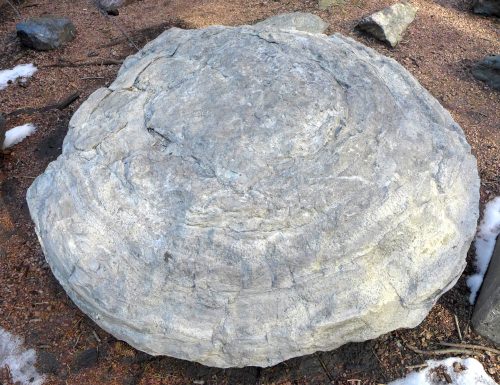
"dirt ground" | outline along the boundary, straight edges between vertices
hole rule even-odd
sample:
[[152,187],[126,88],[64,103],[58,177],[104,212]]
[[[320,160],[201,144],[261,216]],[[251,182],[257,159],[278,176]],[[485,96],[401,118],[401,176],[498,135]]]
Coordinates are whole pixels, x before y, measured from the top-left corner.
[[[6,115],[8,128],[32,121],[39,130],[8,154],[0,155],[0,327],[25,338],[26,346],[37,350],[39,369],[47,374],[46,384],[121,384],[125,385],[192,384],[341,384],[349,385],[384,384],[405,374],[433,356],[414,352],[410,346],[425,350],[442,349],[441,342],[461,342],[458,327],[464,343],[494,346],[473,332],[469,324],[472,309],[468,302],[464,276],[472,272],[470,265],[456,286],[442,297],[422,324],[415,329],[395,331],[368,342],[348,344],[336,350],[294,359],[270,368],[253,368],[222,370],[167,357],[152,357],[137,351],[103,331],[74,306],[53,276],[41,252],[25,202],[25,193],[31,183],[61,151],[61,145],[72,113],[94,90],[111,82],[119,68],[118,62],[136,50],[120,31],[126,31],[133,42],[140,47],[169,27],[198,28],[214,24],[236,25],[253,23],[271,15],[287,11],[303,11],[315,13],[331,24],[327,33],[342,32],[401,62],[447,109],[462,127],[477,159],[481,180],[481,204],[500,194],[500,94],[472,77],[470,70],[473,63],[487,55],[500,53],[500,20],[472,14],[470,0],[414,0],[419,9],[416,19],[397,48],[392,49],[355,31],[354,27],[360,18],[394,2],[390,0],[341,0],[328,11],[319,12],[316,0],[141,0],[122,8],[117,17],[105,17],[99,13],[89,0],[27,0],[20,3],[14,0],[23,18],[52,14],[67,16],[75,23],[78,34],[75,40],[56,52],[37,52],[21,48],[15,34],[15,25],[20,19],[7,3],[0,1],[0,70],[22,63],[34,63],[40,70],[25,84],[12,84],[0,93],[0,111]],[[475,355],[495,381],[500,382],[500,355],[479,351]],[[42,107],[62,100],[77,91],[80,97],[67,108],[36,112],[18,109]]]

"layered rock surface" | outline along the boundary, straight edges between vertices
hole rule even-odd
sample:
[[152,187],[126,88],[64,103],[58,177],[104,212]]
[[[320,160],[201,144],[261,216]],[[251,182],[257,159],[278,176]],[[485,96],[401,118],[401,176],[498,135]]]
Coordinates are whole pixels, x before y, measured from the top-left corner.
[[268,366],[296,356],[337,347],[347,342],[367,340],[400,327],[413,327],[420,323],[441,294],[454,285],[465,265],[465,255],[475,231],[478,214],[478,178],[475,161],[461,129],[438,103],[401,65],[348,38],[272,28],[245,26],[190,30],[170,29],[125,61],[113,85],[94,92],[73,116],[61,155],[28,189],[27,200],[45,256],[54,273],[73,301],[101,327],[137,348],[155,355],[167,355],[221,367],[254,365]]
[[415,18],[417,10],[411,3],[401,2],[403,3],[396,3],[361,20],[357,27],[361,30],[366,32],[372,35],[378,39],[387,43],[392,47],[395,47],[401,40],[406,30]]

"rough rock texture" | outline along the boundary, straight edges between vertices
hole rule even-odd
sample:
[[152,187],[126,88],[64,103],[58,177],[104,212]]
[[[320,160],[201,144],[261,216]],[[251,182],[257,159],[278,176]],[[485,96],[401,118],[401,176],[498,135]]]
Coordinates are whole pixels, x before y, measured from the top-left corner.
[[485,82],[490,86],[495,89],[500,90],[500,55],[496,55],[492,56],[488,56],[475,65],[472,71],[473,75],[478,79]]
[[105,11],[109,12],[116,11],[117,9],[133,2],[135,0],[95,0],[97,4],[97,6]]
[[16,26],[17,34],[20,39],[22,44],[30,48],[38,50],[50,50],[58,48],[65,43],[74,39],[76,32],[74,25],[69,19],[60,17],[53,17],[49,16],[34,19],[30,19],[24,22],[18,23]]
[[361,30],[365,31],[382,41],[388,43],[391,47],[395,47],[400,42],[405,31],[415,18],[417,10],[414,6],[409,3],[396,3],[396,4],[377,12],[361,20],[357,27]]
[[480,334],[494,341],[496,344],[500,344],[500,268],[500,243],[497,238],[496,246],[486,275],[483,283],[481,287],[481,291],[475,306],[472,321],[475,330]]
[[473,12],[478,14],[482,14],[490,16],[496,16],[500,17],[500,0],[476,0],[473,7]]
[[288,13],[276,15],[254,25],[254,27],[257,27],[265,29],[277,29],[294,31],[300,31],[312,33],[324,33],[328,27],[328,23],[324,22],[320,17],[309,13],[297,12],[292,13]]
[[337,347],[347,342],[367,340],[394,329],[418,325],[442,293],[454,285],[462,271],[478,217],[479,182],[475,161],[461,129],[438,103],[402,66],[347,37],[246,27],[193,30],[170,29],[125,61],[113,85],[94,92],[73,116],[61,156],[36,179],[27,194],[29,208],[48,263],[73,301],[104,329],[149,354],[163,354],[221,367],[253,365],[268,366],[296,356]]

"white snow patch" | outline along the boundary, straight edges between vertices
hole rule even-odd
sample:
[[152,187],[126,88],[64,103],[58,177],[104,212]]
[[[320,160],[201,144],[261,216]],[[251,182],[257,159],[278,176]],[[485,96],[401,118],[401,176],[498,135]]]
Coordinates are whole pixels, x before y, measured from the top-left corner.
[[13,383],[19,383],[23,385],[42,385],[44,381],[44,376],[39,374],[34,366],[36,361],[36,352],[32,349],[24,350],[22,346],[22,339],[13,335],[0,327],[0,369],[8,367],[12,377]]
[[0,70],[0,90],[5,89],[10,81],[14,81],[18,78],[27,78],[32,76],[37,70],[37,69],[34,65],[30,63],[31,64],[24,64],[18,65],[12,69],[4,70]]
[[426,385],[447,384],[448,381],[444,378],[440,378],[436,372],[436,368],[442,366],[441,370],[446,371],[451,381],[450,385],[497,385],[495,381],[485,372],[483,366],[476,359],[472,358],[461,359],[461,358],[452,357],[442,360],[430,360],[426,361],[427,367],[419,372],[412,372],[404,378],[393,381],[386,385]]
[[1,149],[6,149],[15,145],[19,143],[23,140],[28,136],[32,134],[36,131],[36,127],[33,124],[29,123],[24,125],[12,128],[5,133],[5,139]]
[[472,275],[467,278],[467,284],[471,291],[469,299],[470,303],[474,304],[476,300],[477,294],[481,286],[495,247],[496,239],[500,233],[500,196],[488,202],[485,207],[483,219],[480,224],[476,235],[475,244],[475,250],[476,250],[474,263],[477,273]]

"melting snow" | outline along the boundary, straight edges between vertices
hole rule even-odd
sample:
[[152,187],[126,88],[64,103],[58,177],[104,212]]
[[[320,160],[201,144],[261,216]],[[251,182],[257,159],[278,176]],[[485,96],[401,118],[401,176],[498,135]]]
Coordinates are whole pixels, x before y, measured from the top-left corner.
[[13,383],[19,383],[23,385],[42,385],[44,381],[44,377],[38,373],[34,365],[36,361],[36,352],[32,349],[28,350],[24,350],[22,346],[22,340],[10,333],[0,327],[0,369],[1,369],[7,366],[9,368]]
[[404,378],[396,380],[387,385],[434,385],[439,384],[462,385],[497,385],[495,381],[485,372],[483,367],[480,362],[472,358],[463,359],[452,357],[442,360],[430,360],[426,361],[428,366],[424,369],[418,372],[412,372]]
[[2,146],[2,149],[6,149],[14,145],[19,143],[23,140],[28,136],[32,134],[36,131],[36,127],[30,123],[21,126],[15,127],[9,130],[5,134],[5,140]]
[[487,203],[485,207],[483,219],[481,222],[476,235],[475,244],[476,253],[474,263],[477,273],[470,276],[467,280],[467,284],[471,291],[469,299],[470,303],[474,304],[479,290],[481,286],[495,247],[496,239],[500,233],[500,195]]
[[6,70],[0,70],[0,90],[6,88],[10,81],[14,81],[18,78],[25,78],[30,77],[38,70],[34,65],[30,63],[31,64],[24,64],[18,65],[12,69]]

